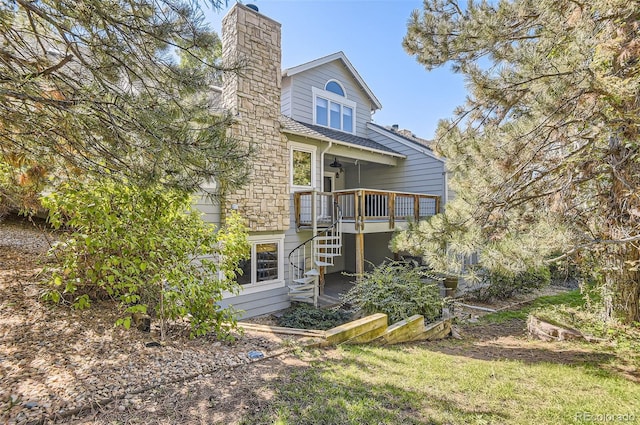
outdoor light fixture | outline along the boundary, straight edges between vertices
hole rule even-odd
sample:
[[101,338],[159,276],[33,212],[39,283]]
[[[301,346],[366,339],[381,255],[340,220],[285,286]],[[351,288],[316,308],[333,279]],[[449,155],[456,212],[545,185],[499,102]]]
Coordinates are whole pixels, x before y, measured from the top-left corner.
[[339,162],[338,162],[336,157],[334,157],[334,161],[329,165],[331,168],[342,168],[342,164]]

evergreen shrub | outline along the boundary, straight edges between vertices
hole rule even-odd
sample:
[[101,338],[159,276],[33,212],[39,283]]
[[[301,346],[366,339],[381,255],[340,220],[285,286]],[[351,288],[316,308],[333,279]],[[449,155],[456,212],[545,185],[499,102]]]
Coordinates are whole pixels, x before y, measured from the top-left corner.
[[327,330],[345,323],[351,320],[352,316],[350,312],[342,310],[315,308],[309,305],[300,303],[294,305],[281,316],[277,321],[279,326],[294,328],[307,329]]
[[543,267],[532,268],[532,267],[523,272],[516,273],[500,269],[489,270],[484,273],[482,282],[474,289],[470,293],[473,298],[480,301],[487,301],[493,299],[501,300],[510,298],[517,294],[522,294],[531,292],[549,285],[551,281],[551,273],[548,267]]
[[387,314],[388,318],[391,323],[405,319],[416,314],[421,314],[429,321],[433,320],[441,315],[443,301],[441,297],[437,277],[430,273],[428,269],[413,262],[401,262],[388,260],[369,272],[365,272],[361,279],[355,282],[355,286],[343,296],[343,301],[352,305],[365,314],[382,313]]

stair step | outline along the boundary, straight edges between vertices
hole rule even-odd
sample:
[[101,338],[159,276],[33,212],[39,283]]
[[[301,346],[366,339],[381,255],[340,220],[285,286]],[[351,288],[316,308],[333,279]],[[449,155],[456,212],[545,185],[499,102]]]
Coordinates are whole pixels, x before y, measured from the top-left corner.
[[315,277],[313,276],[310,276],[301,278],[295,279],[292,281],[298,284],[305,284],[314,283],[315,281]]
[[290,297],[297,297],[295,296],[304,297],[313,297],[315,291],[313,290],[303,290],[299,291],[290,291],[289,294]]
[[305,271],[305,276],[319,276],[320,274],[318,270],[316,269],[312,269],[306,272]]
[[292,301],[296,301],[309,303],[313,304],[314,303],[313,296],[309,297],[295,296],[291,296],[290,299]]
[[337,235],[333,235],[329,236],[319,236],[314,239],[317,241],[336,241],[341,239],[341,236]]
[[289,285],[290,292],[295,292],[306,291],[311,290],[315,288],[315,283],[309,283],[311,284],[293,285]]
[[325,253],[319,252],[315,255],[318,257],[322,257],[327,258],[341,256],[341,254],[339,253]]
[[331,262],[327,262],[316,260],[315,263],[317,266],[322,267],[332,266],[335,265]]

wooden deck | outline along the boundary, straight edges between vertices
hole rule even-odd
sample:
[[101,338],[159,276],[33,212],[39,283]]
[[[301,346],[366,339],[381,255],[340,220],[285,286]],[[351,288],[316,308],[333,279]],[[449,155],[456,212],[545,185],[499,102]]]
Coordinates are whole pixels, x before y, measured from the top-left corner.
[[298,229],[312,227],[315,220],[318,227],[332,223],[335,219],[332,215],[333,205],[337,204],[342,212],[344,228],[343,233],[367,233],[388,232],[405,226],[409,220],[417,221],[434,215],[440,211],[440,197],[436,195],[366,189],[359,188],[329,192],[323,192],[303,191],[294,193],[295,222]]

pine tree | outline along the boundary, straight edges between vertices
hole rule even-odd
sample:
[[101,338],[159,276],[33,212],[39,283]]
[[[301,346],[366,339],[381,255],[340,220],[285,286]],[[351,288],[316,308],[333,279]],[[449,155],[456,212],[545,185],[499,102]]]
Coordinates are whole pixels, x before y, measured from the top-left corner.
[[396,248],[421,252],[438,271],[460,272],[460,257],[478,251],[484,265],[518,271],[558,254],[576,257],[598,280],[603,291],[607,318],[619,318],[626,322],[640,321],[640,142],[640,1],[621,0],[574,1],[570,0],[522,0],[461,3],[455,0],[425,0],[423,11],[413,11],[403,47],[429,70],[448,64],[465,76],[469,92],[466,104],[458,108],[453,118],[439,123],[436,148],[446,158],[456,198],[446,206],[447,212],[395,238]]
[[[40,190],[40,186],[27,185],[38,178],[59,179],[106,175],[143,185],[157,183],[192,191],[206,180],[219,182],[218,187],[233,188],[243,183],[247,174],[245,163],[250,150],[241,147],[225,136],[232,117],[212,100],[211,87],[226,69],[220,63],[220,40],[206,25],[198,2],[185,0],[41,0],[8,0],[0,3],[0,172],[4,172],[4,189],[4,202],[10,194],[19,194],[21,188]],[[223,0],[209,0],[211,7],[219,8]]]

